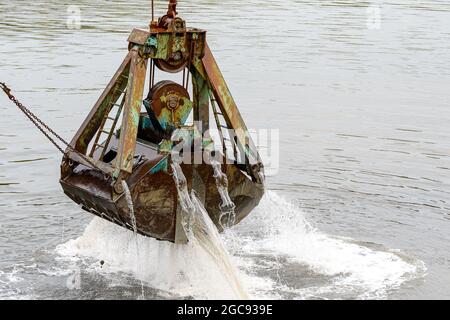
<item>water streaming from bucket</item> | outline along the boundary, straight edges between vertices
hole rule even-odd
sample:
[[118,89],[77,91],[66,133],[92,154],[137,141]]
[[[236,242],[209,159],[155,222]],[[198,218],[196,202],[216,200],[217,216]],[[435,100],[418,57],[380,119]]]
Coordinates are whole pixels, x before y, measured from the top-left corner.
[[[212,160],[211,165],[214,171],[214,177],[216,181],[216,186],[222,200],[220,207],[221,215],[220,213],[219,222],[223,229],[229,228],[235,224],[235,205],[231,199],[228,192],[228,179],[226,175],[222,171],[221,165],[217,160]],[[223,222],[224,218],[226,218],[226,223]]]
[[135,215],[134,211],[134,207],[131,193],[129,189],[129,187],[126,181],[124,180],[122,180],[122,185],[124,192],[125,197],[127,204],[130,218],[132,225],[133,231],[135,234],[136,236],[137,232],[137,224]]
[[[237,228],[229,229],[221,236],[201,202],[193,192],[189,194],[186,179],[181,168],[177,163],[172,163],[173,177],[177,187],[181,210],[182,224],[189,241],[186,246],[167,243],[144,237],[98,218],[94,219],[81,237],[58,247],[58,253],[73,256],[102,257],[108,264],[102,271],[130,271],[141,281],[141,298],[144,298],[144,282],[153,288],[167,292],[167,297],[186,296],[211,299],[245,299],[250,296],[243,284],[250,289],[251,297],[266,298],[329,298],[347,296],[356,298],[384,298],[388,291],[399,286],[409,279],[425,274],[426,268],[422,262],[388,249],[367,247],[352,240],[331,237],[317,230],[310,225],[302,211],[272,191],[267,191],[260,204],[250,218],[243,221]],[[312,287],[294,288],[287,286],[280,275],[284,263],[304,271],[293,277],[301,277],[307,270],[330,279],[326,284]],[[131,193],[127,184],[123,183],[125,197],[128,205],[133,228],[137,230]],[[268,264],[270,269],[269,278],[264,269]],[[238,275],[236,264],[243,273]],[[262,268],[263,275],[258,274]]]
[[200,246],[206,251],[227,278],[236,295],[240,299],[249,299],[249,296],[240,280],[237,270],[233,265],[217,229],[200,200],[196,196],[193,190],[190,195],[187,189],[186,179],[179,164],[173,162],[171,166],[174,173],[174,180],[177,186],[180,203],[182,210],[182,223],[189,241],[194,246]]
[[[251,215],[235,228],[227,230],[223,235],[212,233],[217,240],[211,241],[211,234],[201,232],[209,227],[197,221],[211,221],[205,218],[205,211],[196,211],[196,223],[193,232],[195,236],[187,245],[178,245],[141,236],[135,237],[132,232],[99,218],[94,218],[81,236],[58,247],[57,252],[71,261],[75,255],[87,263],[83,271],[99,273],[115,282],[122,272],[129,273],[149,287],[162,291],[158,296],[173,298],[222,299],[240,299],[231,277],[223,271],[228,266],[239,268],[239,276],[252,297],[274,299],[298,299],[385,298],[390,290],[397,288],[407,281],[422,277],[427,270],[422,261],[407,256],[396,250],[371,246],[348,239],[333,237],[317,230],[309,224],[303,212],[275,192],[267,191],[260,204]],[[225,251],[232,255],[226,255],[228,262],[219,262],[221,253]],[[197,205],[196,195],[188,195],[193,206]],[[102,259],[106,264],[100,269],[97,262]],[[216,246],[224,246],[228,250],[217,250]],[[135,241],[139,242],[139,255],[136,250]]]
[[198,242],[214,259],[217,263],[218,267],[223,270],[238,295],[239,299],[249,299],[250,297],[241,280],[238,272],[231,260],[230,256],[216,227],[210,218],[206,210],[193,192],[191,195],[196,211],[200,216],[194,226],[193,232],[195,236],[194,241]]
[[[128,185],[126,181],[122,179],[122,185],[124,192],[125,197],[127,204],[134,235],[135,239],[136,253],[138,257],[138,264],[140,260],[140,253],[137,235],[137,224],[132,196]],[[144,289],[144,285],[142,279],[141,281],[141,299],[145,299]]]
[[187,181],[185,176],[179,164],[174,162],[171,165],[173,174],[173,178],[177,189],[181,209],[184,214],[181,223],[188,238],[192,238],[192,227],[194,223],[195,218],[195,214],[193,214],[195,210],[194,205],[190,197],[189,192],[187,186]]

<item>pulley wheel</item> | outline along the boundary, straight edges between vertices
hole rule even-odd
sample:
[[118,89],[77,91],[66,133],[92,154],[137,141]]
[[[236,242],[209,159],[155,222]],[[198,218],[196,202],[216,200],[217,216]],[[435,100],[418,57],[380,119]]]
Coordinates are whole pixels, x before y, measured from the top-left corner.
[[187,60],[182,58],[182,54],[180,52],[180,59],[176,60],[173,58],[169,58],[168,60],[156,59],[155,60],[155,65],[161,70],[170,73],[177,73],[183,70],[187,65]]
[[151,101],[151,106],[154,113],[158,120],[164,128],[168,124],[174,125],[183,124],[186,117],[186,112],[190,111],[191,104],[189,94],[184,87],[172,81],[165,80],[154,85],[149,94],[147,99]]

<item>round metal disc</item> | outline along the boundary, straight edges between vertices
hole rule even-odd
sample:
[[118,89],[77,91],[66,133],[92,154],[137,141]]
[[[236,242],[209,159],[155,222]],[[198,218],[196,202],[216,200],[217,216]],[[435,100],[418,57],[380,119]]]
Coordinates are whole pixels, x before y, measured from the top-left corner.
[[184,87],[172,81],[165,80],[158,83],[153,87],[149,95],[152,102],[151,106],[155,115],[161,123],[168,123],[180,124],[183,115],[180,113],[184,106],[186,101],[190,99],[189,94]]
[[161,70],[170,73],[177,73],[181,71],[185,68],[187,64],[187,60],[183,59],[178,61],[176,61],[173,59],[164,60],[160,59],[155,59],[155,65]]

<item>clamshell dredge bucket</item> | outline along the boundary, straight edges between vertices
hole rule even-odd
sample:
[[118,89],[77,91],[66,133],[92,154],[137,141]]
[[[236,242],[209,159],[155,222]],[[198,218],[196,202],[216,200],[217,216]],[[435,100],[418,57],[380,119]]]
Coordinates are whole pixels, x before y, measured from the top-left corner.
[[[185,21],[178,17],[176,11],[176,1],[170,0],[168,13],[157,22],[152,20],[149,30],[134,29],[128,39],[130,51],[65,151],[61,167],[61,184],[65,193],[85,210],[133,231],[135,225],[139,234],[163,240],[182,243],[188,241],[181,225],[181,208],[172,170],[173,151],[181,146],[197,146],[183,149],[183,158],[192,160],[180,163],[189,192],[194,190],[218,228],[238,223],[257,206],[264,192],[263,180],[264,176],[262,162],[223,77],[206,41],[206,31],[187,27]],[[233,218],[223,214],[222,199],[218,184],[227,189],[234,206]],[[154,83],[156,68],[163,72],[183,74],[182,85],[168,80]],[[203,134],[213,127],[219,132],[221,150],[214,150],[214,143],[208,135]],[[132,218],[124,187],[124,181],[130,192],[135,213]],[[216,160],[215,167],[201,159],[204,151]],[[143,101],[145,81],[149,69],[150,90]],[[217,174],[217,158],[222,164],[220,168],[224,174],[219,182]],[[194,125],[185,124],[191,114]],[[192,99],[189,94],[188,84],[192,82]]]

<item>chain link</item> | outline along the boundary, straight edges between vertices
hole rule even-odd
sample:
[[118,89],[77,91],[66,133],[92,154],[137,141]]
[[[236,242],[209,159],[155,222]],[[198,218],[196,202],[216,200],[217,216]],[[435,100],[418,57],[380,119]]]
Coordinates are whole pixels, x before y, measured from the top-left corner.
[[[95,168],[101,171],[95,163],[89,158],[73,149],[67,141],[66,141],[46,124],[40,119],[30,111],[30,110],[17,100],[15,96],[11,94],[11,89],[4,83],[0,81],[0,86],[1,88],[12,102],[24,113],[27,117],[44,135],[63,155],[65,152],[58,144],[49,134],[48,131],[68,148],[78,154],[85,160]],[[45,128],[48,132],[44,131]]]
[[0,81],[0,86],[1,88],[12,102],[14,102],[16,105],[27,117],[44,135],[60,152],[64,154],[64,151],[56,142],[43,128],[52,134],[59,140],[67,146],[69,146],[67,142],[57,134],[27,108],[15,98],[15,96],[11,94],[11,89],[4,83]]

